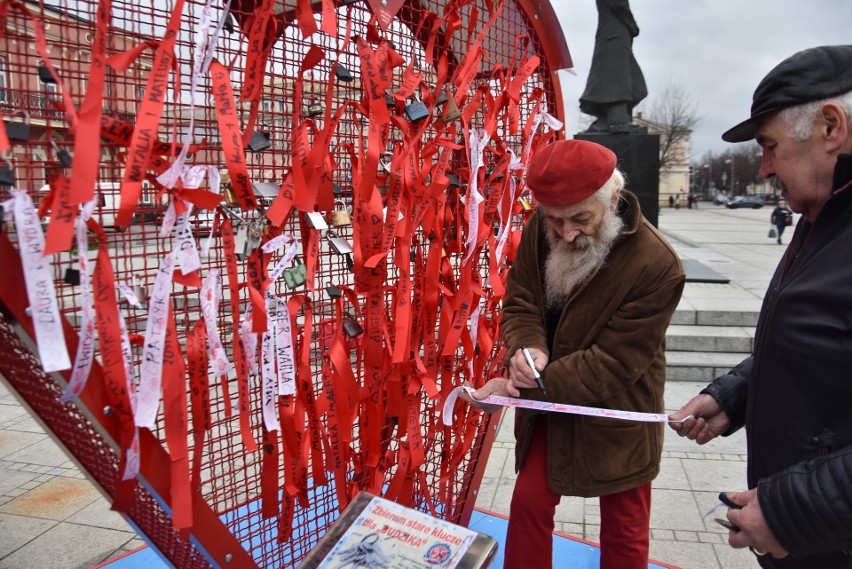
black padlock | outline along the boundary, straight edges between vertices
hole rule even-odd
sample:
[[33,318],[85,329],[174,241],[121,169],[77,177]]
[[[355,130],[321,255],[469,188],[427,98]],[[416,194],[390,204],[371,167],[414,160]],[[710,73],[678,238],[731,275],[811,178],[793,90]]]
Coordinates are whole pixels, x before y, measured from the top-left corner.
[[453,175],[449,173],[445,173],[445,175],[449,181],[449,188],[451,189],[455,189],[460,187],[459,180]]
[[0,169],[0,187],[13,187],[15,180],[14,171],[11,165],[8,161],[4,161],[4,165]]
[[392,95],[388,94],[390,93],[385,92],[384,95],[386,106],[389,108],[395,108],[396,104],[396,102]]
[[68,267],[65,272],[63,282],[66,284],[77,286],[80,285],[80,270]]
[[73,161],[72,156],[68,150],[63,148],[60,148],[56,142],[56,141],[51,139],[51,146],[53,147],[54,153],[56,157],[63,166],[67,167],[71,167]]
[[332,182],[332,190],[334,195],[340,195],[344,193],[345,191],[342,187]]
[[23,122],[4,120],[4,124],[7,136],[9,140],[24,141],[28,141],[30,136],[29,114],[25,111],[21,110],[11,114],[10,117],[17,115],[21,115],[24,119]]
[[311,117],[323,115],[324,111],[322,105],[318,102],[314,101],[307,104],[305,108],[305,112],[307,116]]
[[345,66],[339,64],[336,68],[335,74],[337,79],[343,82],[347,82],[348,83],[354,81],[354,77],[351,73]]
[[267,149],[271,147],[271,143],[269,139],[269,133],[265,133],[260,131],[254,131],[247,145],[249,151],[257,153]]
[[436,106],[440,106],[446,103],[447,101],[447,95],[443,92],[445,91],[441,91],[438,96],[436,102]]
[[225,17],[223,25],[223,29],[231,35],[235,30],[234,25],[234,20],[230,12],[228,12]]
[[325,289],[330,298],[335,299],[342,297],[342,292],[340,288],[330,283],[325,287]]
[[361,325],[351,315],[347,315],[346,319],[343,323],[343,329],[345,334],[350,338],[354,338],[359,336],[363,334],[363,329]]
[[423,102],[419,100],[416,100],[404,107],[404,113],[409,122],[417,122],[429,116],[429,110]]
[[56,80],[46,65],[42,64],[38,66],[38,75],[41,82],[47,84],[56,84]]

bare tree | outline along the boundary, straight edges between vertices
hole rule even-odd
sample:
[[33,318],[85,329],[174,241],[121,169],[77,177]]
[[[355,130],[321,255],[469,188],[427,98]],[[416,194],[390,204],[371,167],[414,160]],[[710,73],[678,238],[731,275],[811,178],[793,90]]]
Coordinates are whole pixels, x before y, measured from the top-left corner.
[[675,154],[689,139],[692,131],[700,121],[696,104],[678,84],[668,83],[665,87],[645,108],[641,115],[642,119],[654,125],[660,132],[660,168],[662,169],[675,160]]

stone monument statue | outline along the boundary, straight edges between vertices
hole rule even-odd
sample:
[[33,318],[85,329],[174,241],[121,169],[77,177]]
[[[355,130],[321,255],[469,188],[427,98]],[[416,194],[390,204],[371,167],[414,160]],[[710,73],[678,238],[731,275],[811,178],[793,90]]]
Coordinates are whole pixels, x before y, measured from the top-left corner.
[[633,55],[632,48],[633,40],[640,32],[630,9],[628,0],[596,0],[598,15],[598,24],[591,66],[585,90],[580,99],[581,112],[595,116],[597,119],[586,132],[591,133],[630,133],[639,130],[632,122],[633,108],[648,95],[643,75]]

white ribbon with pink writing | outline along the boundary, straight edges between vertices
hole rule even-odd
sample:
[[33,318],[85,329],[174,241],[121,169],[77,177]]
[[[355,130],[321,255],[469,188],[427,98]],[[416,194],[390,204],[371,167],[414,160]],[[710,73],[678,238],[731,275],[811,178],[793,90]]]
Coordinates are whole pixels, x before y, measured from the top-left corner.
[[209,348],[209,355],[212,368],[215,376],[219,377],[228,373],[232,370],[233,366],[228,359],[219,334],[217,323],[217,317],[219,309],[221,282],[221,269],[215,268],[210,270],[202,285],[201,294],[202,315],[204,319]]
[[[656,422],[665,423],[670,422],[668,415],[661,414],[614,410],[611,409],[545,402],[504,396],[491,395],[476,402],[482,404],[516,408],[521,408],[542,411],[627,420],[642,422]],[[447,398],[444,404],[442,418],[444,425],[452,426],[453,408],[462,391],[466,391],[473,398],[474,389],[464,386],[459,386],[454,389]],[[680,422],[686,419],[675,422]]]
[[78,252],[79,279],[81,318],[81,326],[78,346],[71,377],[67,386],[60,398],[61,402],[66,403],[77,397],[82,393],[90,374],[95,348],[95,314],[89,273],[88,244],[86,221],[92,214],[95,202],[93,200],[81,206],[81,210],[75,222],[76,241]]
[[479,206],[485,199],[478,190],[478,172],[480,167],[484,165],[484,151],[490,140],[488,133],[483,129],[473,128],[470,132],[470,155],[471,172],[468,184],[468,190],[466,198],[466,204],[468,208],[469,220],[468,236],[466,242],[467,252],[463,260],[465,264],[470,260],[475,248],[479,230]]
[[164,256],[159,268],[149,303],[148,318],[146,324],[137,406],[135,414],[135,424],[140,427],[153,428],[158,410],[163,368],[163,361],[175,259],[174,253],[170,252]]
[[40,359],[45,373],[68,369],[72,367],[65,341],[62,323],[58,306],[51,267],[50,259],[44,256],[45,238],[41,224],[31,199],[26,190],[13,188],[14,214],[20,255],[24,272],[25,282],[31,315],[34,325],[36,340]]

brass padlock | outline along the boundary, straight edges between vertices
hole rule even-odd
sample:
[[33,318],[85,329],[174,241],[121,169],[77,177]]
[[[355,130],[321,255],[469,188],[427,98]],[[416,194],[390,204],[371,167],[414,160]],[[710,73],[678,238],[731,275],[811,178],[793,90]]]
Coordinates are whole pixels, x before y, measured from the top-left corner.
[[0,187],[12,187],[15,181],[14,170],[11,163],[9,161],[3,160],[3,165],[0,169]]
[[448,124],[457,120],[461,117],[461,112],[458,107],[455,101],[453,96],[448,96],[446,104],[444,107],[442,117],[442,121],[444,124]]
[[523,196],[522,195],[519,199],[519,200],[524,211],[531,211],[533,208],[531,201],[527,197]]
[[404,114],[408,121],[413,123],[424,119],[429,116],[429,111],[425,104],[418,99],[404,106]]
[[9,140],[24,141],[28,141],[30,136],[30,120],[29,113],[22,110],[11,113],[10,118],[20,114],[23,118],[23,122],[4,120],[4,124],[7,136]]
[[269,133],[265,133],[260,131],[254,131],[247,145],[248,150],[255,153],[265,150],[271,147],[271,143],[269,139]]
[[333,226],[337,227],[346,226],[351,224],[351,215],[347,207],[342,199],[335,200],[335,210],[332,211],[331,221]]
[[291,290],[305,284],[307,274],[305,265],[300,261],[298,256],[294,258],[295,265],[284,270],[282,274],[286,284]]
[[238,199],[232,185],[229,183],[222,185],[225,198],[226,206],[232,208],[236,208],[240,206]]

